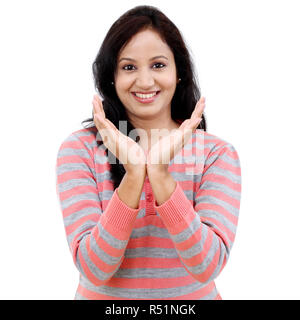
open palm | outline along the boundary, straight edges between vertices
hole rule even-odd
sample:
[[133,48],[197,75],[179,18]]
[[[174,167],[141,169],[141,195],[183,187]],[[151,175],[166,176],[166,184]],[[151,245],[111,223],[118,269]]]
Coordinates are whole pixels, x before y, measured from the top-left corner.
[[193,112],[190,119],[185,120],[178,129],[172,130],[171,133],[162,137],[152,146],[147,155],[147,171],[149,167],[150,168],[161,172],[167,171],[169,163],[174,157],[183,147],[191,137],[194,132],[201,121],[202,114],[205,107],[205,99],[203,96],[197,103]]
[[106,118],[101,99],[95,94],[93,101],[93,110],[94,122],[101,136],[102,140],[104,144],[115,156],[123,165],[127,173],[135,172],[140,169],[144,169],[146,166],[146,156],[143,150],[134,140],[120,132],[110,120]]

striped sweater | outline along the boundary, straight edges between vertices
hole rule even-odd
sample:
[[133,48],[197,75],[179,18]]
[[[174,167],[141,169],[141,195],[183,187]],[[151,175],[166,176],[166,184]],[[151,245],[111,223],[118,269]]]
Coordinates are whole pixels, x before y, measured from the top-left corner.
[[176,188],[168,200],[158,207],[148,177],[145,179],[138,209],[131,208],[121,201],[111,179],[110,166],[104,145],[99,142],[96,126],[75,131],[64,140],[58,150],[56,168],[57,185],[56,190],[62,213],[67,240],[74,263],[80,274],[75,300],[86,299],[126,300],[131,299],[170,299],[175,300],[222,299],[213,280],[219,275],[226,263],[235,238],[241,197],[241,173],[239,157],[234,147],[229,143],[200,129],[196,129],[191,138],[177,155],[170,161],[168,169],[176,183]]

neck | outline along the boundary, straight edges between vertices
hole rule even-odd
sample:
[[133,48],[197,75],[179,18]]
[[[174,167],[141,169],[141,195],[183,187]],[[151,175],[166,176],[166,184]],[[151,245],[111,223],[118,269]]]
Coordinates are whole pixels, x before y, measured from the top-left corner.
[[162,129],[166,129],[171,130],[179,127],[179,124],[171,118],[171,117],[167,119],[162,117],[161,119],[130,119],[130,121],[139,133],[141,131],[146,131],[148,135],[151,134],[151,129],[158,129],[158,130]]

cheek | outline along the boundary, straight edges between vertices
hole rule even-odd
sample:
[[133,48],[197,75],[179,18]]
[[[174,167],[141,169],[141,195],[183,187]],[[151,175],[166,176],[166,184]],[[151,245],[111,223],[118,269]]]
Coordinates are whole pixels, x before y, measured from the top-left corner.
[[126,76],[118,75],[115,79],[115,87],[117,92],[123,92],[128,91],[131,85],[131,81],[130,77]]
[[176,86],[176,76],[171,75],[168,75],[164,76],[161,80],[161,85],[166,89],[174,89]]
[[124,102],[126,100],[127,100],[130,93],[130,85],[124,82],[119,82],[115,84],[115,88],[118,96],[119,96],[120,100]]

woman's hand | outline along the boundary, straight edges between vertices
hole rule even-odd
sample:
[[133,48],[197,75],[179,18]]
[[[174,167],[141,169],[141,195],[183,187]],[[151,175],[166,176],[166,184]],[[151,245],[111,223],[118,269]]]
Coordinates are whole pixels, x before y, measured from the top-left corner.
[[147,172],[148,176],[158,173],[159,174],[168,174],[168,169],[169,163],[174,157],[183,147],[186,143],[191,137],[194,132],[201,121],[201,119],[205,106],[205,99],[203,96],[197,103],[193,112],[190,119],[185,120],[178,129],[172,130],[170,134],[163,137],[157,142],[152,146],[147,155]]
[[123,165],[127,173],[134,176],[139,175],[146,176],[146,157],[145,153],[141,147],[133,140],[129,137],[120,132],[110,120],[106,118],[101,99],[96,95],[94,95],[93,104],[93,114],[94,122],[101,136],[102,140],[104,144],[115,156]]

